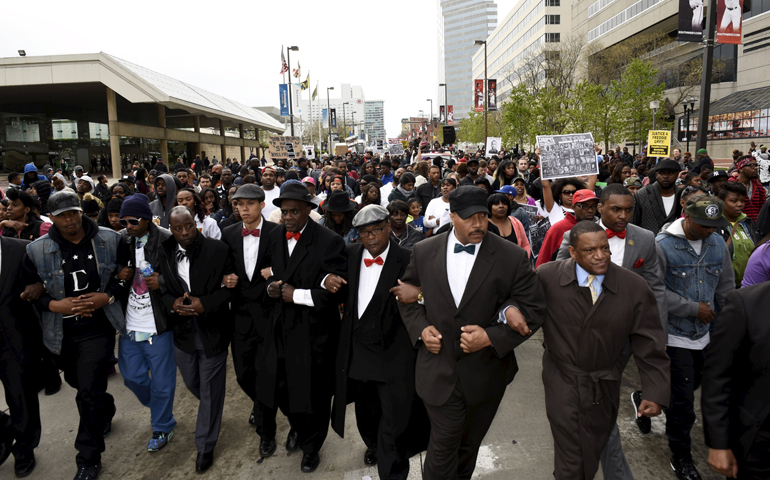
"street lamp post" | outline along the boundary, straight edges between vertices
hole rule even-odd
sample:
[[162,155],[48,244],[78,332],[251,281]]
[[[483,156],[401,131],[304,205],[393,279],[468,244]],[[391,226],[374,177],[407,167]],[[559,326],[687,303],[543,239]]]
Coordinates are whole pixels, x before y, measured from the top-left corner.
[[331,157],[331,155],[331,113],[329,95],[329,91],[334,89],[334,87],[327,87],[327,116],[328,138],[328,152]]
[[287,56],[289,68],[289,97],[291,132],[291,136],[294,136],[293,107],[292,104],[293,89],[293,85],[291,79],[292,73],[290,67],[291,64],[290,59],[290,52],[299,50],[297,46],[292,46],[287,48]]
[[444,124],[448,126],[448,107],[447,84],[445,83],[441,83],[443,84],[439,84],[439,87],[444,87],[444,101],[445,111],[444,116],[445,114],[444,120]]
[[487,121],[488,105],[486,88],[487,90],[487,44],[486,40],[476,40],[474,45],[484,45],[484,84],[483,88],[485,93],[484,106],[484,115],[485,137],[484,143],[486,146],[488,131],[488,125]]
[[[694,107],[695,99],[691,96],[684,104],[684,110],[687,117],[686,124],[686,149],[689,153],[690,131],[690,116],[694,111]],[[689,110],[687,104],[689,102]]]
[[650,103],[650,107],[653,111],[653,130],[656,130],[656,112],[660,105],[660,101],[651,101]]
[[349,102],[345,102],[342,104],[343,108],[343,122],[345,134],[346,139],[348,134],[346,123],[346,114],[345,105],[349,105]]
[[431,106],[430,109],[429,123],[431,132],[429,135],[429,143],[433,144],[432,143],[433,138],[431,138],[435,135],[435,131],[433,129],[433,120],[432,113],[433,115],[432,104],[432,99],[427,99],[425,100],[429,101]]

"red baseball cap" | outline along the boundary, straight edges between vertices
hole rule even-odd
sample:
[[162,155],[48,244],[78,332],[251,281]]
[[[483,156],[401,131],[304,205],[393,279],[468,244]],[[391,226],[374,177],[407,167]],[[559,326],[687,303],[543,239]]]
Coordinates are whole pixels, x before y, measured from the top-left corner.
[[600,200],[593,191],[586,189],[581,189],[576,192],[573,196],[572,202],[573,204],[580,203],[593,200]]

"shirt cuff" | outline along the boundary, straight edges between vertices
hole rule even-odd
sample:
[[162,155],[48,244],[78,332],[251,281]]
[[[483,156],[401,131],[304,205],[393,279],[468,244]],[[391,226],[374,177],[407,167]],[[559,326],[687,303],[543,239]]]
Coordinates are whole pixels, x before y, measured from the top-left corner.
[[518,307],[511,305],[510,305],[503,309],[500,313],[496,323],[501,324],[507,323],[507,320],[505,315],[506,311],[510,308],[515,308],[519,311]]
[[325,275],[320,284],[321,288],[322,288],[326,291],[325,282],[327,279],[331,274],[326,274],[328,275]]
[[312,297],[310,289],[295,289],[293,295],[293,303],[310,307],[314,307],[314,303]]

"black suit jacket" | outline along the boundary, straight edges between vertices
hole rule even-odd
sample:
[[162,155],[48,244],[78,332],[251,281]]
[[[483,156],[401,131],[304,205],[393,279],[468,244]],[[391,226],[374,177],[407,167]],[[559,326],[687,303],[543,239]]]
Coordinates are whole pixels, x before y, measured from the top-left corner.
[[[374,331],[361,331],[355,327],[363,312],[357,311],[360,268],[365,247],[359,243],[347,245],[348,262],[347,285],[343,293],[346,299],[341,328],[336,367],[336,389],[332,418],[332,427],[343,438],[346,405],[357,399],[349,397],[348,382],[353,342],[367,343],[375,352],[376,364],[370,367],[381,372],[389,393],[389,397],[395,404],[390,410],[396,414],[390,421],[395,431],[404,432],[403,437],[399,440],[406,456],[426,449],[429,430],[425,409],[415,394],[415,364],[417,351],[413,346],[402,320],[395,297],[389,290],[398,284],[398,279],[403,276],[409,263],[410,251],[399,246],[390,239],[390,247],[374,294],[367,309],[379,317],[374,326]],[[408,424],[411,431],[405,431]]]
[[[504,389],[512,382],[518,368],[513,349],[527,339],[506,325],[497,323],[499,314],[506,306],[515,306],[520,310],[533,333],[543,324],[545,311],[544,294],[525,251],[516,245],[493,234],[487,233],[479,249],[460,304],[457,308],[449,286],[446,253],[449,232],[434,236],[415,245],[409,266],[402,280],[406,283],[421,286],[424,297],[424,304],[399,305],[404,323],[414,344],[420,346],[416,367],[417,392],[428,405],[441,406],[446,402],[459,381],[469,404],[475,405]],[[464,353],[460,346],[461,326],[478,325],[485,329],[493,345],[471,354]],[[431,354],[418,338],[429,324],[435,326],[442,336],[442,348],[438,354]]]
[[319,403],[328,403],[333,392],[334,374],[334,358],[336,351],[340,320],[339,305],[342,301],[342,296],[328,291],[320,286],[327,273],[345,277],[347,273],[347,261],[342,237],[308,219],[305,229],[289,258],[285,226],[281,225],[271,232],[268,264],[272,267],[273,275],[267,282],[280,281],[297,289],[310,289],[314,307],[277,300],[265,333],[265,343],[258,360],[257,394],[258,400],[270,407],[275,407],[275,390],[279,351],[282,346],[285,356],[285,365],[290,394],[290,411],[294,413],[309,413],[320,407]]
[[190,256],[190,295],[199,298],[204,309],[204,313],[196,317],[179,315],[171,311],[176,299],[184,295],[184,289],[179,278],[175,253],[178,245],[173,236],[162,243],[160,266],[163,281],[161,285],[162,301],[168,315],[169,325],[173,328],[175,345],[181,350],[190,354],[194,353],[194,337],[196,325],[208,359],[227,351],[231,337],[232,327],[232,317],[228,310],[231,294],[229,289],[222,287],[222,280],[228,269],[229,249],[225,243],[219,240],[205,237],[199,233],[193,245],[187,249]]
[[770,281],[731,291],[715,325],[708,348],[702,385],[702,409],[706,444],[713,449],[731,449],[739,463],[746,456],[760,428],[770,414],[770,326],[767,320],[767,307],[770,294]]
[[270,311],[274,303],[266,293],[266,282],[260,273],[262,269],[269,266],[268,259],[268,253],[271,234],[279,225],[268,221],[263,218],[260,234],[257,261],[251,280],[247,277],[244,258],[242,230],[244,222],[240,222],[223,229],[221,240],[230,248],[230,270],[226,274],[235,273],[238,277],[238,285],[231,290],[232,294],[231,308],[234,319],[234,331],[243,335],[250,335],[255,328],[259,336],[264,338]]
[[34,354],[33,345],[38,346],[42,341],[42,335],[39,317],[32,303],[21,300],[20,296],[27,284],[39,282],[34,273],[23,266],[27,257],[26,246],[31,242],[7,237],[0,237],[0,333],[7,343],[12,354],[20,363],[24,364],[28,362]]

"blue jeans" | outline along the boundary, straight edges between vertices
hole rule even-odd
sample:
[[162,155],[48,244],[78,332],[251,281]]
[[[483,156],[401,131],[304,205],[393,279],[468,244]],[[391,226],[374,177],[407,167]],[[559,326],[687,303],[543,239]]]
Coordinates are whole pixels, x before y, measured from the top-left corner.
[[176,364],[174,356],[173,332],[169,331],[152,337],[152,345],[149,341],[135,342],[126,336],[119,339],[119,351],[118,360],[120,371],[124,379],[124,383],[137,397],[142,404],[151,410],[152,430],[167,433],[172,431],[177,423],[173,414],[173,407],[176,383]]

